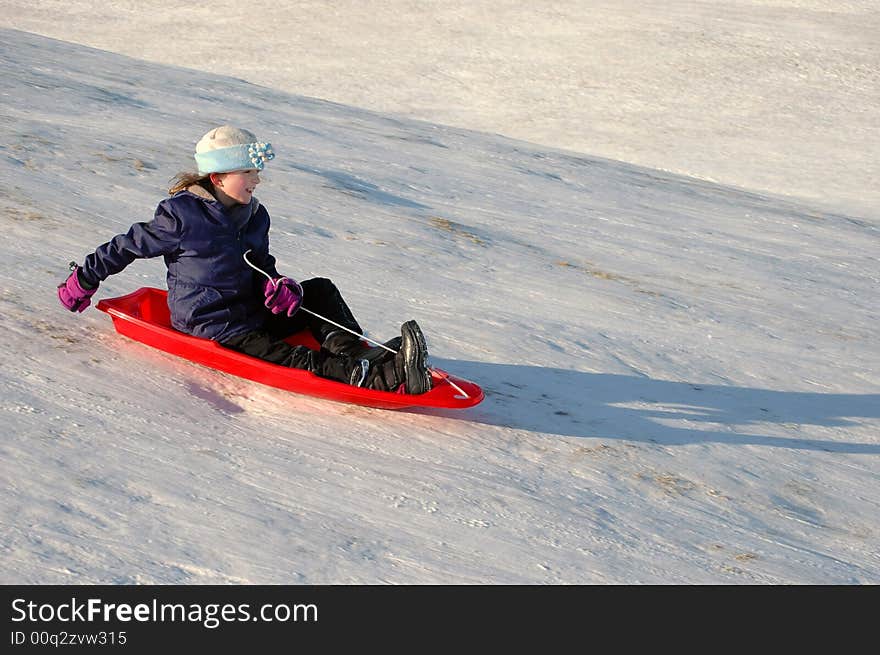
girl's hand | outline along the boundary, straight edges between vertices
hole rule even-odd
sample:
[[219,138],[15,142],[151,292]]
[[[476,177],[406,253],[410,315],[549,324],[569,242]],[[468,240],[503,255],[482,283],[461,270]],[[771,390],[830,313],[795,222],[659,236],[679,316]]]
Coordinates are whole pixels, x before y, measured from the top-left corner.
[[80,281],[78,274],[79,268],[75,263],[71,263],[71,273],[66,280],[57,287],[57,292],[60,302],[69,310],[73,312],[83,312],[91,303],[90,298],[96,293],[98,286],[86,289]]
[[274,314],[279,314],[285,312],[289,317],[294,315],[301,305],[303,294],[302,288],[295,280],[285,277],[280,277],[273,280],[267,280],[264,287],[265,301],[265,306]]

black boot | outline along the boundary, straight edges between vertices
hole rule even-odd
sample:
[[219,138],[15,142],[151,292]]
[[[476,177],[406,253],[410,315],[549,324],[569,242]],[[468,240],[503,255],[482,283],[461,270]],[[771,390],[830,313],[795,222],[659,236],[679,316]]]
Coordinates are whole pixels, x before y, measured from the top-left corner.
[[379,362],[375,365],[371,366],[366,379],[363,385],[368,388],[381,391],[395,392],[403,382],[402,374],[398,372],[396,362],[396,356],[392,356]]
[[427,349],[423,335],[415,321],[409,321],[401,326],[402,335],[397,355],[392,358],[383,359],[371,367],[364,384],[367,388],[385,391],[396,392],[402,384],[407,394],[420,394],[429,391],[432,387],[431,375],[427,365]]
[[432,387],[432,377],[427,365],[428,352],[423,333],[415,321],[411,320],[406,322],[401,326],[402,340],[401,346],[395,359],[395,368],[404,381],[406,393],[411,394],[421,394],[430,391]]

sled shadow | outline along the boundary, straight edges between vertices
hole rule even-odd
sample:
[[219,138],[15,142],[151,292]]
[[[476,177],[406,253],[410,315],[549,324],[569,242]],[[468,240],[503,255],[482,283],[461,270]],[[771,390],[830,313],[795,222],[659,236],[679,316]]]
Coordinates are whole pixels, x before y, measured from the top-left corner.
[[[487,396],[479,406],[460,412],[441,410],[418,410],[423,413],[492,425],[565,436],[631,440],[671,445],[713,442],[735,445],[753,445],[843,453],[879,455],[880,443],[804,439],[759,434],[769,425],[788,426],[858,427],[868,420],[880,418],[880,394],[833,394],[794,392],[658,380],[649,378],[507,364],[434,360],[437,366],[480,384]],[[663,422],[677,421],[677,425],[668,425]]]

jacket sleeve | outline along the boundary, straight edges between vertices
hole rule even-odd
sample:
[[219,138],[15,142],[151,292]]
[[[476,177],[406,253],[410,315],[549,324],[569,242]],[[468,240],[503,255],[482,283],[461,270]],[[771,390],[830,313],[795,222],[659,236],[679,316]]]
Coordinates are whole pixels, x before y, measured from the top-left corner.
[[108,277],[121,271],[136,259],[153,257],[172,254],[179,249],[182,228],[181,221],[167,210],[164,204],[160,204],[152,221],[133,224],[127,233],[118,235],[106,243],[98,247],[95,252],[87,256],[82,267],[82,272],[87,281],[96,285]]

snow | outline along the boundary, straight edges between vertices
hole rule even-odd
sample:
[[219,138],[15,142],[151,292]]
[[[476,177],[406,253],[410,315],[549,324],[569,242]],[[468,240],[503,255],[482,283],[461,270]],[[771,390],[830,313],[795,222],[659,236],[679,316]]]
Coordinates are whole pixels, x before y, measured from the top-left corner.
[[408,0],[245,3],[222,0],[210,4],[119,0],[4,0],[0,24],[149,61],[233,76],[265,86],[379,112],[501,134],[528,141],[763,192],[784,193],[830,209],[872,213],[880,203],[878,152],[880,147],[880,63],[880,8],[875,0],[541,0]]
[[[0,167],[4,266],[0,271],[1,395],[0,583],[323,583],[874,584],[880,582],[880,353],[876,338],[880,273],[876,175],[876,68],[843,55],[857,51],[877,59],[864,40],[876,15],[866,3],[757,2],[693,3],[695,15],[672,12],[684,29],[710,19],[743,21],[762,36],[785,14],[777,46],[766,45],[762,60],[781,67],[798,35],[805,53],[835,52],[849,96],[833,84],[815,98],[767,70],[755,93],[787,96],[794,123],[787,131],[771,116],[748,135],[726,129],[732,105],[715,112],[718,91],[732,85],[724,31],[706,33],[700,64],[719,77],[705,94],[687,86],[681,102],[641,118],[657,127],[650,134],[621,119],[619,136],[594,123],[569,143],[564,122],[517,134],[515,111],[538,88],[523,84],[507,104],[486,90],[474,114],[412,73],[411,62],[387,72],[399,95],[386,97],[373,85],[374,58],[356,70],[329,71],[376,42],[376,32],[351,26],[383,20],[357,3],[335,3],[338,60],[319,50],[292,64],[283,45],[315,46],[316,33],[290,28],[286,12],[275,24],[280,41],[255,33],[264,51],[218,52],[214,63],[194,54],[231,35],[240,7],[221,2],[229,19],[181,44],[155,3],[111,4],[104,29],[94,31],[90,3],[28,5],[0,30]],[[191,165],[191,148],[202,132],[223,121],[246,126],[276,147],[257,193],[273,217],[272,248],[282,271],[294,277],[332,276],[372,336],[389,339],[409,317],[423,325],[435,364],[481,384],[488,398],[472,410],[389,412],[297,396],[187,363],[118,336],[103,312],[66,313],[54,297],[67,265],[136,221],[149,219],[171,176]],[[630,37],[660,15],[661,5],[638,14],[587,2],[598,13],[592,34],[634,55],[618,90],[624,115],[653,50]],[[162,261],[140,261],[103,283],[98,298],[165,283]],[[439,8],[424,29],[441,35],[487,23],[487,3],[454,4],[461,24]],[[834,97],[842,103],[821,140],[782,148],[817,115],[798,108]],[[536,51],[534,36],[517,56],[503,48],[484,52],[503,81]],[[337,98],[299,79],[362,76],[348,98]],[[542,3],[533,17],[538,26],[563,25],[567,3]],[[407,43],[396,39],[415,18],[404,10],[389,26],[389,58]],[[548,95],[533,112],[560,119],[572,98],[563,91],[558,104]],[[581,101],[587,113],[607,109],[611,88]],[[296,7],[305,26],[319,23],[314,2]],[[425,58],[457,41],[431,39]],[[180,30],[203,9],[181,8]],[[122,52],[139,46],[149,35],[154,52]],[[652,23],[654,39],[664,40],[666,22]],[[104,43],[77,44],[86,35]]]

